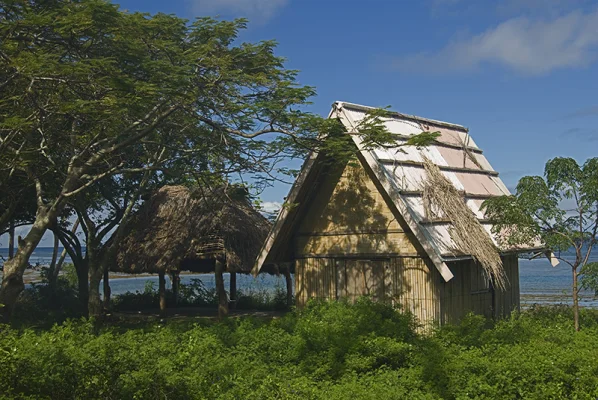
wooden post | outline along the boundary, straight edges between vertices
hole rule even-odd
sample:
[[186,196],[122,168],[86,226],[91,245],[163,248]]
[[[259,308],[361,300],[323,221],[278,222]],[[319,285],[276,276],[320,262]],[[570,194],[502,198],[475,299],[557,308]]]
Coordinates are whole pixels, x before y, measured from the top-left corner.
[[178,297],[180,281],[180,271],[176,270],[171,272],[172,287],[175,305],[178,304]]
[[215,265],[215,276],[216,288],[218,295],[219,302],[218,309],[218,316],[220,319],[228,315],[228,301],[224,285],[223,272],[224,269],[222,261],[216,260]]
[[286,282],[287,298],[287,307],[292,307],[293,299],[293,283],[291,277],[290,268],[290,264],[286,264],[284,271],[285,278]]
[[166,287],[165,274],[162,270],[160,273],[159,271],[159,298],[160,312],[160,316],[164,317],[166,313]]
[[8,247],[9,249],[8,254],[8,258],[10,259],[14,257],[14,244],[15,232],[14,221],[10,220],[9,231],[9,240]]
[[230,272],[230,286],[229,290],[230,304],[230,308],[235,310],[236,306],[237,294],[237,279],[236,272]]
[[109,283],[109,270],[108,266],[104,266],[103,287],[103,305],[105,310],[109,310],[110,306],[111,296],[111,289]]

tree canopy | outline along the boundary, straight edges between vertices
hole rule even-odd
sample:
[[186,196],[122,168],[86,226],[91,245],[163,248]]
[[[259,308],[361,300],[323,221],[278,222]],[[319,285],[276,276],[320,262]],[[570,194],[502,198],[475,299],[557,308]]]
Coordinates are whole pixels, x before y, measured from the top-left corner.
[[[94,224],[101,231],[97,241],[133,211],[148,190],[170,182],[193,182],[209,186],[249,178],[253,187],[261,188],[284,175],[294,173],[282,161],[294,157],[303,157],[309,151],[327,151],[337,158],[349,155],[356,150],[346,139],[331,140],[339,130],[339,121],[326,120],[305,110],[316,89],[297,83],[297,71],[285,68],[283,58],[275,54],[276,43],[272,41],[242,42],[239,35],[246,27],[246,20],[223,21],[205,17],[190,21],[171,15],[124,12],[107,0],[4,0],[0,6],[0,83],[3,94],[0,106],[0,229],[18,216],[33,226],[19,242],[17,254],[5,264],[0,300],[7,315],[23,287],[22,276],[30,256],[48,228],[60,232],[64,241],[69,241],[69,230],[58,221],[76,212],[87,236]],[[385,112],[380,109],[364,120],[359,129],[366,144],[386,144],[394,141],[379,119]],[[427,133],[413,139],[413,146],[433,141],[436,135]],[[108,210],[109,220],[95,220],[86,215]]]

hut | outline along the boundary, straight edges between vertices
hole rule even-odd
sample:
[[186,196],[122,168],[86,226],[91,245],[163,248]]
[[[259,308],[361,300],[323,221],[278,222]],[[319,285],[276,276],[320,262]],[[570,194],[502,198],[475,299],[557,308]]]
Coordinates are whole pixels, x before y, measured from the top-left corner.
[[234,186],[222,187],[212,190],[192,189],[182,186],[165,186],[158,190],[140,209],[131,220],[126,229],[127,234],[119,244],[111,271],[115,272],[136,273],[157,273],[159,277],[160,307],[163,313],[166,307],[165,292],[165,274],[170,273],[173,277],[173,290],[176,294],[178,287],[178,275],[180,271],[188,271],[198,273],[215,273],[220,315],[228,313],[228,301],[224,286],[223,273],[230,272],[230,298],[233,302],[236,298],[236,274],[250,272],[257,255],[270,228],[270,222],[252,206],[245,188]]
[[[257,258],[254,273],[268,265],[283,262],[291,263],[295,276],[296,306],[301,307],[311,298],[352,300],[362,295],[399,305],[413,313],[421,323],[452,323],[471,312],[493,317],[505,316],[520,306],[518,263],[517,253],[535,250],[530,248],[499,249],[489,221],[485,219],[481,204],[486,198],[510,194],[464,126],[392,112],[381,120],[389,132],[396,136],[396,147],[365,147],[359,135],[360,124],[372,108],[336,101],[329,116],[340,121],[356,146],[357,161],[342,163],[331,162],[325,154],[312,153],[305,162],[286,200],[292,206],[282,208]],[[423,132],[439,133],[434,144],[426,147],[400,146],[411,136]]]

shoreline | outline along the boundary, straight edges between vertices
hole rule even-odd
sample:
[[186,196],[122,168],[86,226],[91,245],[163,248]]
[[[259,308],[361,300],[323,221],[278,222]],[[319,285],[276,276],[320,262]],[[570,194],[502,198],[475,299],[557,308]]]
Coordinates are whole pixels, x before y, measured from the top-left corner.
[[[120,273],[116,272],[111,272],[109,275],[109,279],[112,280],[131,279],[140,278],[157,277],[158,274],[143,273],[135,274]],[[41,271],[34,270],[30,270],[30,269],[25,271],[23,278],[24,284],[35,284],[42,283]],[[179,276],[192,275],[213,275],[211,274],[202,274],[186,271],[181,271]],[[0,280],[1,280],[4,272],[0,271]],[[62,270],[58,276],[64,276],[64,272]]]

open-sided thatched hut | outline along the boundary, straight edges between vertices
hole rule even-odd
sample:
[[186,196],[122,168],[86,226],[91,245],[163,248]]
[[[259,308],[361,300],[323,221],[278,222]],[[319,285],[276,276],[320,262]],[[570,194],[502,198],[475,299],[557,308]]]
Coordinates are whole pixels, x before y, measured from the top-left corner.
[[215,272],[220,301],[219,311],[226,312],[228,308],[222,275],[223,272],[230,272],[231,276],[230,296],[232,301],[236,296],[236,273],[249,273],[270,227],[270,223],[251,204],[244,189],[232,186],[218,188],[214,190],[190,189],[183,186],[165,186],[156,192],[137,213],[126,228],[128,234],[120,243],[112,269],[116,272],[137,273],[158,273],[160,277],[161,309],[165,309],[165,274],[170,273],[174,275],[173,284],[177,283],[179,271],[189,271],[199,273]]

